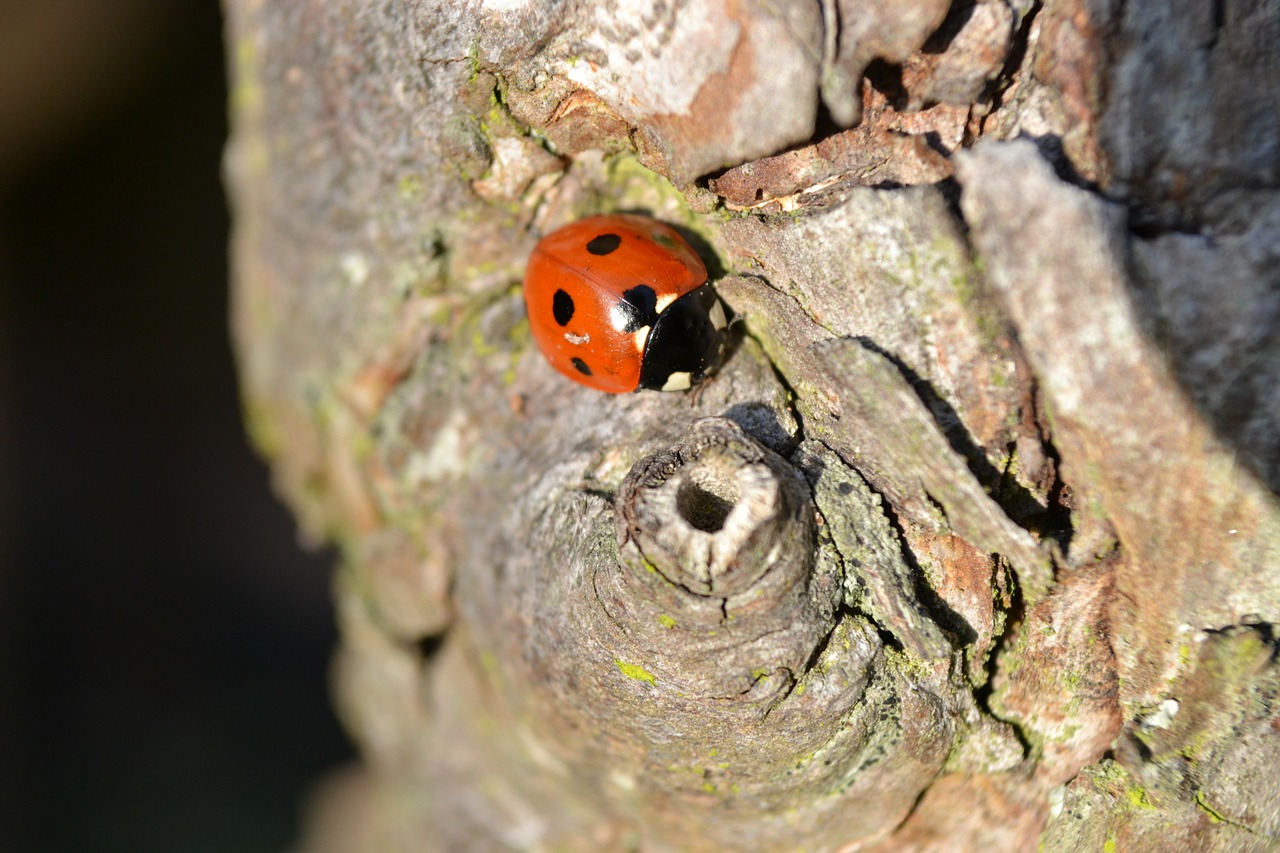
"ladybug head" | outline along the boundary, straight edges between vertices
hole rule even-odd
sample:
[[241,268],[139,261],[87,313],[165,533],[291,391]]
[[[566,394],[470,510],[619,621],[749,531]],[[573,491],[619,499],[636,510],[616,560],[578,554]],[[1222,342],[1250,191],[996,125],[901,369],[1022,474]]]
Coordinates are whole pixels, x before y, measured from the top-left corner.
[[723,359],[727,338],[727,320],[724,308],[712,287],[705,284],[676,299],[657,318],[645,344],[639,387],[654,390],[684,390],[699,382],[718,367]]

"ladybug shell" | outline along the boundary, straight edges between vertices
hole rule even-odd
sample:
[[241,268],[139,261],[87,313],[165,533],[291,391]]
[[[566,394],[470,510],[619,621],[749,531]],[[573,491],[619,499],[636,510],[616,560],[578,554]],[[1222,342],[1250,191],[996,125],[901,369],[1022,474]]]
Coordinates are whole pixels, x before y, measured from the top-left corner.
[[653,219],[635,215],[614,214],[585,218],[547,235],[536,246],[528,262],[524,290],[532,335],[549,362],[564,375],[598,390],[620,394],[642,387],[665,389],[687,388],[716,366],[723,348],[724,311],[707,280],[706,268],[696,253],[674,229]]

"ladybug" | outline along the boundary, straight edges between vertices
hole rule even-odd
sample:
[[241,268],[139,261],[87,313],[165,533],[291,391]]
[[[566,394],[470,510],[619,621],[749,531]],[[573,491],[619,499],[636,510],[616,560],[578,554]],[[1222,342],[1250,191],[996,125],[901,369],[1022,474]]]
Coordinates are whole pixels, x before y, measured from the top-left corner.
[[579,220],[544,237],[533,250],[525,275],[524,292],[532,335],[551,365],[571,379],[602,391],[620,393],[641,389],[684,390],[699,382],[720,364],[725,350],[727,321],[725,309],[707,279],[706,267],[696,253],[674,228],[647,217],[614,213]]

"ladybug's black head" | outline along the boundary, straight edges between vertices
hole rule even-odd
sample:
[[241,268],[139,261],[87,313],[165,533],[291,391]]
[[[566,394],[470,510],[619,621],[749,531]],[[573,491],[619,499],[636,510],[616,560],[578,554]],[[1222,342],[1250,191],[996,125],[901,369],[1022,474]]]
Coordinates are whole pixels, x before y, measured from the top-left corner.
[[639,387],[654,390],[684,390],[699,382],[722,362],[727,339],[727,320],[724,308],[710,284],[705,284],[676,299],[657,317],[645,343]]

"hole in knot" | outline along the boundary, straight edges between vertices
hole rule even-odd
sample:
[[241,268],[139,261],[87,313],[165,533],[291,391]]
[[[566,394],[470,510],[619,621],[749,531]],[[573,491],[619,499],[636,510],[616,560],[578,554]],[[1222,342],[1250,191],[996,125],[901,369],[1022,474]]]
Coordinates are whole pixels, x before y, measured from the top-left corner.
[[721,477],[705,469],[694,469],[685,476],[679,485],[676,497],[676,508],[681,517],[693,527],[711,534],[722,529],[726,520],[740,498],[739,488],[733,476]]

